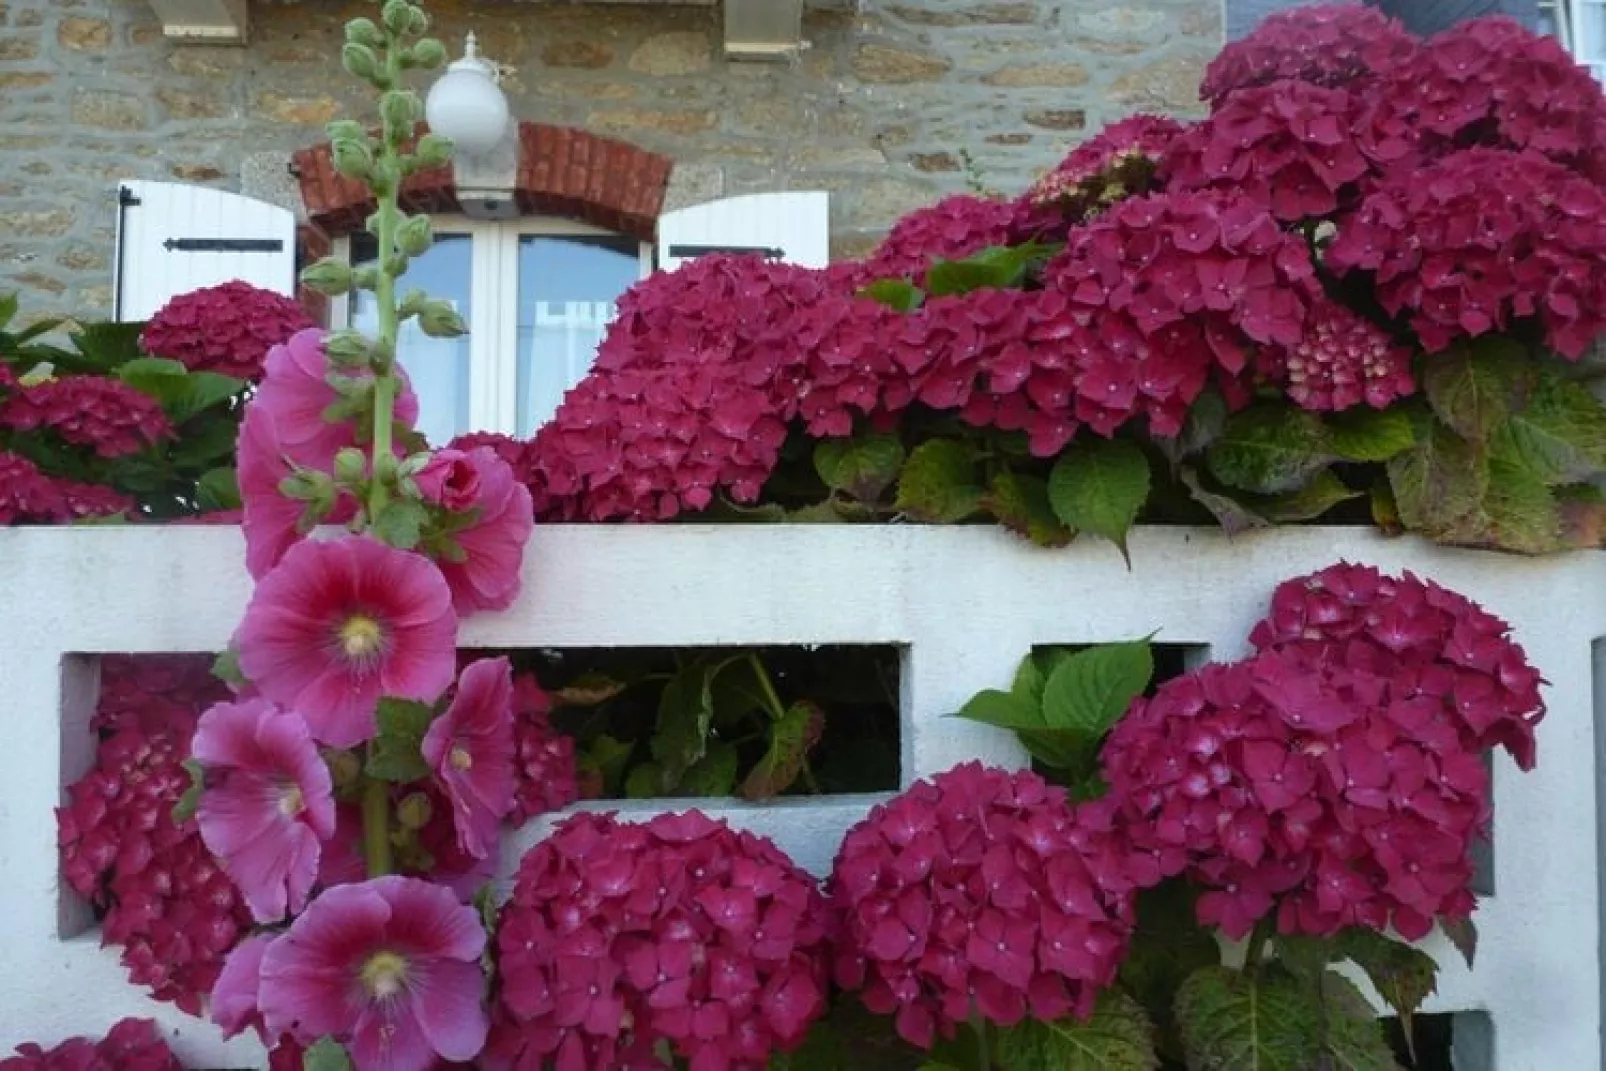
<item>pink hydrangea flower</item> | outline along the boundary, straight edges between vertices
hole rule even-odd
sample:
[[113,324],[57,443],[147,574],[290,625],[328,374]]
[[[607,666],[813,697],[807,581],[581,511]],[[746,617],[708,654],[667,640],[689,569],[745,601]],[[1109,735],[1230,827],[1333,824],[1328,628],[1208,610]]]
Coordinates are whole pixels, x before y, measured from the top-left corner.
[[241,891],[258,922],[275,922],[302,909],[317,875],[321,842],[334,833],[335,811],[330,775],[301,716],[264,700],[216,704],[201,717],[192,745],[193,756],[206,769],[206,784],[196,816],[203,839]]
[[464,853],[483,860],[495,850],[498,826],[514,805],[514,737],[512,668],[507,658],[478,660],[462,672],[456,694],[446,711],[432,722],[422,742],[422,753],[450,800],[458,845]]
[[530,490],[518,482],[511,467],[489,447],[479,447],[445,462],[452,470],[441,479],[439,503],[456,512],[474,511],[471,523],[450,535],[463,554],[437,558],[439,567],[451,589],[457,613],[465,615],[480,610],[504,610],[512,604],[521,589],[523,552],[534,529],[534,512]]
[[1414,58],[1421,45],[1397,20],[1358,2],[1305,5],[1267,16],[1249,35],[1224,47],[1207,68],[1200,92],[1201,98],[1218,102],[1235,90],[1290,79],[1326,86],[1364,86],[1377,81]]
[[314,326],[296,300],[237,280],[175,296],[153,316],[140,337],[141,349],[154,356],[177,360],[193,371],[209,371],[249,379],[259,378],[269,348],[284,343],[297,332]]
[[769,842],[692,812],[660,815],[641,825],[621,822],[611,815],[579,814],[565,820],[521,861],[513,896],[504,908],[497,934],[501,988],[484,1065],[491,1070],[553,1066],[564,1069],[655,1067],[654,1047],[665,1042],[694,1067],[754,1071],[766,1067],[773,1052],[793,1050],[825,1007],[828,914],[816,882]]
[[270,1035],[288,1034],[305,1045],[329,1035],[347,1048],[357,1068],[390,1071],[429,1071],[439,1059],[468,1062],[479,1054],[487,1035],[487,1016],[481,1000],[486,981],[479,961],[487,939],[474,908],[460,903],[449,890],[418,879],[392,876],[326,890],[263,955],[259,996],[262,1016]]
[[241,671],[259,687],[263,696],[304,715],[315,739],[333,747],[351,747],[366,741],[376,732],[375,707],[382,696],[432,702],[444,692],[454,677],[457,621],[446,580],[429,560],[358,535],[331,541],[305,541],[294,546],[255,589],[236,639]]
[[847,832],[827,887],[842,920],[834,970],[839,986],[859,992],[867,1009],[894,1016],[899,1036],[928,1050],[937,1036],[952,1037],[957,1026],[976,1016],[1007,1027],[1028,1016],[1045,1020],[1090,1014],[1099,989],[1113,982],[1134,923],[1133,882],[1126,851],[1112,832],[1110,811],[1095,806],[1072,810],[1064,792],[1027,770],[1012,774],[971,762],[912,786]]
[[70,1039],[48,1051],[33,1042],[18,1046],[15,1056],[0,1060],[0,1071],[182,1071],[182,1066],[167,1045],[153,1020],[128,1018],[120,1021],[98,1042],[82,1037]]

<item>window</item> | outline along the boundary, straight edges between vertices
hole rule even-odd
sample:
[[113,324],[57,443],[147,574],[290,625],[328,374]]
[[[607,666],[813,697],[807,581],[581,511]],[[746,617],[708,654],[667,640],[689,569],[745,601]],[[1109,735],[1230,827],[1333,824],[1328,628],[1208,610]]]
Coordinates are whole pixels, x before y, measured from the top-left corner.
[[1581,64],[1589,68],[1597,79],[1606,80],[1606,0],[1542,0],[1539,6],[1540,26],[1542,30],[1555,34]]
[[[403,327],[398,352],[420,399],[419,429],[434,444],[469,430],[497,431],[526,437],[551,417],[564,393],[586,374],[621,293],[652,270],[652,247],[635,239],[574,222],[535,218],[496,223],[445,216],[434,219],[435,243],[424,256],[413,260],[398,289],[423,288],[433,297],[450,301],[470,326],[470,334],[458,339],[429,339],[412,322]],[[332,309],[333,320],[371,331],[376,327],[371,293],[360,293]],[[345,253],[354,264],[370,261],[377,255],[374,237],[358,232],[347,241]]]

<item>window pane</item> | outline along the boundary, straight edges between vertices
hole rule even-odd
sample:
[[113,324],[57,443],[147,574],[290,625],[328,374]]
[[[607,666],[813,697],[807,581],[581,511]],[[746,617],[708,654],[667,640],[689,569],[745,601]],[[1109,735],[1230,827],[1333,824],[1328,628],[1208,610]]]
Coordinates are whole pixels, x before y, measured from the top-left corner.
[[527,436],[553,415],[564,393],[588,373],[603,334],[616,313],[615,300],[640,278],[639,246],[634,240],[616,237],[525,236],[520,239],[518,270],[517,379],[517,427],[520,435]]
[[1606,57],[1606,5],[1596,0],[1583,0],[1577,6],[1578,24],[1571,27],[1573,34],[1572,49],[1576,58],[1582,63],[1590,67],[1597,77],[1601,76]]
[[[425,336],[413,319],[403,325],[398,342],[398,355],[420,400],[418,428],[432,444],[442,444],[469,429],[470,338],[436,339]],[[472,268],[472,238],[463,234],[440,234],[423,256],[412,259],[398,287],[398,297],[411,288],[421,288],[432,298],[449,301],[464,320],[473,326],[471,302]],[[352,296],[351,325],[369,333],[378,330],[372,293],[359,291]],[[377,243],[371,235],[364,233],[352,237],[352,263],[366,263],[377,256]]]

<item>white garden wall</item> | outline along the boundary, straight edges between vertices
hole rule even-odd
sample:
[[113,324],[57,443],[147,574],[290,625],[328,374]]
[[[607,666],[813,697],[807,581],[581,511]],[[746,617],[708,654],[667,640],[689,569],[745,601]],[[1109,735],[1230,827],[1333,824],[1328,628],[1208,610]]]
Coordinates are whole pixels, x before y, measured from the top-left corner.
[[[1476,972],[1439,941],[1429,942],[1445,969],[1430,1011],[1486,1011],[1493,1022],[1495,1071],[1585,1071],[1602,1066],[1593,644],[1606,634],[1606,556],[1591,553],[1539,561],[1441,550],[1414,539],[1391,541],[1361,529],[1286,529],[1226,540],[1215,532],[1156,528],[1135,533],[1130,573],[1112,547],[1092,541],[1047,552],[992,528],[763,526],[553,527],[540,528],[527,554],[525,595],[512,612],[469,619],[464,646],[557,647],[876,643],[902,647],[903,765],[906,782],[972,757],[1013,765],[1022,757],[1007,733],[943,717],[982,687],[1005,687],[1022,655],[1034,645],[1110,641],[1159,632],[1157,642],[1205,647],[1211,657],[1236,658],[1278,581],[1345,559],[1430,575],[1506,618],[1550,684],[1537,773],[1522,776],[1503,756],[1496,767],[1494,896],[1483,902]],[[237,529],[197,528],[0,529],[0,697],[0,1054],[22,1041],[101,1033],[124,1015],[154,1016],[168,1028],[180,1057],[191,1067],[261,1067],[262,1051],[247,1039],[224,1045],[209,1026],[144,998],[88,926],[85,912],[58,884],[53,807],[93,758],[86,726],[98,681],[92,654],[219,651],[240,619],[250,588]],[[840,833],[872,800],[857,797],[707,808],[770,836],[817,873],[828,868]],[[506,845],[504,873],[542,832],[537,822]]]

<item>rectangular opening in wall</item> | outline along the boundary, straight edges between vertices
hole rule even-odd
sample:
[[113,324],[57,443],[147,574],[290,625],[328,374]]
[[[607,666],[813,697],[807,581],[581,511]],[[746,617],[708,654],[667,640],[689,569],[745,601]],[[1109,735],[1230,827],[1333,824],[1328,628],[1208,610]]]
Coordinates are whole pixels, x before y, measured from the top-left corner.
[[552,731],[573,741],[580,791],[586,799],[735,799],[764,800],[893,791],[900,783],[899,650],[891,646],[792,647],[527,651],[512,653],[525,701],[544,704]]
[[1383,1020],[1386,1033],[1400,1067],[1412,1071],[1494,1071],[1493,1054],[1493,1023],[1486,1012],[1460,1012],[1419,1015],[1412,1017],[1410,1044],[1399,1018],[1390,1017]]
[[190,783],[183,765],[197,718],[209,705],[228,696],[228,689],[211,674],[213,654],[164,654],[160,655],[66,655],[62,664],[61,756],[61,811],[57,819],[59,880],[58,935],[64,939],[80,935],[115,911],[124,913],[117,921],[137,932],[142,923],[133,916],[139,909],[160,918],[162,890],[149,882],[155,872],[185,853],[194,855],[200,846],[193,825],[184,830],[173,821],[172,810]]

